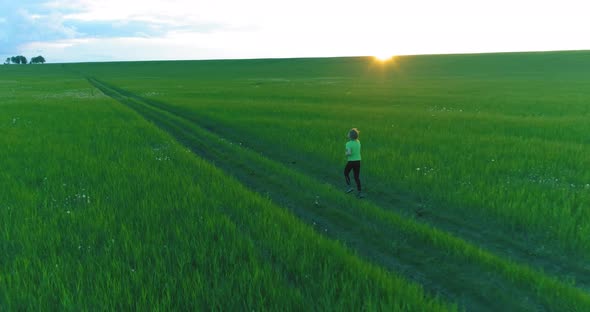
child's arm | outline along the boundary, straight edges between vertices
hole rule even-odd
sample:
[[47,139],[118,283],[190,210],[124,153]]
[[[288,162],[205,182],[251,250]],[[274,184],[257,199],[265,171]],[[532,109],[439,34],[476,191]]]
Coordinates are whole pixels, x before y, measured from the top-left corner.
[[352,153],[351,149],[350,148],[346,148],[345,156],[346,154],[346,156],[350,156]]

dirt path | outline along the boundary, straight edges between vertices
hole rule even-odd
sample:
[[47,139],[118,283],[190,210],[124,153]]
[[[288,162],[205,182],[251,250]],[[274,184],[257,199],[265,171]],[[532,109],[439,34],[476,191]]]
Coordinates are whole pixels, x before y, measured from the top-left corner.
[[[419,283],[429,292],[440,295],[472,311],[489,311],[508,310],[512,311],[555,310],[534,285],[524,285],[510,280],[504,272],[447,249],[441,248],[417,233],[396,225],[395,220],[400,217],[390,209],[382,209],[392,198],[373,199],[360,201],[344,194],[332,181],[322,181],[247,149],[203,128],[194,121],[186,119],[163,104],[145,100],[133,94],[105,84],[95,79],[88,80],[111,97],[135,110],[145,118],[170,134],[201,157],[205,158],[237,179],[243,184],[291,211],[318,231],[347,245],[361,256]],[[521,250],[523,246],[512,246],[498,239],[500,246]],[[440,218],[430,222],[445,224],[444,220]],[[401,204],[413,205],[409,202]],[[583,300],[588,299],[581,295]]]

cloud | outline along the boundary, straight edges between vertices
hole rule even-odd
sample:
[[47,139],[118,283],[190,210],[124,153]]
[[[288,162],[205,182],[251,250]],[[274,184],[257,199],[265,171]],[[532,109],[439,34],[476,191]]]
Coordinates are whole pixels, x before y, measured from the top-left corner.
[[84,38],[114,38],[156,38],[165,37],[167,33],[178,31],[200,33],[208,33],[235,28],[231,23],[222,24],[206,18],[199,19],[199,14],[194,14],[194,6],[191,1],[177,0],[160,1],[146,0],[139,1],[135,0],[110,0],[96,1],[80,0],[76,1],[66,0],[38,1],[32,0],[21,0],[18,10],[9,10],[0,20],[0,25],[5,25],[0,30],[0,54],[19,54],[26,49],[30,51],[30,44],[40,47],[41,43],[46,42],[50,48],[52,43]]
[[63,15],[57,11],[46,11],[39,7],[37,2],[33,1],[24,1],[19,4],[17,9],[11,10],[5,10],[2,23],[3,27],[0,33],[0,53],[17,53],[19,46],[25,43],[38,40],[54,40],[68,38],[72,38],[76,36],[76,30],[64,24]]

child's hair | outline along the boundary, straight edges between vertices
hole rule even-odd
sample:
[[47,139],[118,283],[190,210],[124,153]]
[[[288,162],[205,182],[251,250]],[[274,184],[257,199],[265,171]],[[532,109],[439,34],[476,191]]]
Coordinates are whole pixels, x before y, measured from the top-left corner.
[[349,138],[353,140],[354,140],[358,139],[359,135],[359,133],[360,133],[358,129],[354,128],[352,128],[349,132]]

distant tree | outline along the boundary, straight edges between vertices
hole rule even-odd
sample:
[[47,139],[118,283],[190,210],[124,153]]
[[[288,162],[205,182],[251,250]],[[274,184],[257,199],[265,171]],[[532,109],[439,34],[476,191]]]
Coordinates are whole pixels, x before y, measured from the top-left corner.
[[10,58],[10,62],[16,64],[27,64],[27,58],[21,55],[17,56],[14,56]]
[[39,56],[35,57],[32,57],[30,63],[31,64],[42,64],[46,62],[46,61],[43,56]]
[[[16,64],[27,64],[27,58],[21,55],[17,56],[13,56],[11,57],[6,59],[6,63],[4,64],[11,64],[9,63]],[[38,59],[38,61],[42,60],[42,62],[46,62],[45,61],[41,56],[38,56],[42,58],[43,59]]]
[[8,57],[5,62],[4,64],[6,64],[4,65],[10,64],[11,60],[10,57]]

